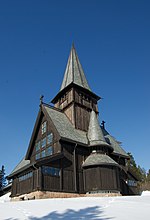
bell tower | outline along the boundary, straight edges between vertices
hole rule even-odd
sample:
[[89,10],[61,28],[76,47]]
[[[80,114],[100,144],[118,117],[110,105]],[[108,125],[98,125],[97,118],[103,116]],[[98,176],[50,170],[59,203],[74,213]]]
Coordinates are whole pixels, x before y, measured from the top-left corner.
[[76,129],[79,129],[84,131],[88,131],[90,116],[91,111],[94,110],[97,114],[98,112],[97,102],[100,98],[100,97],[93,93],[90,88],[86,79],[83,69],[81,65],[76,51],[74,45],[72,45],[65,72],[61,87],[59,92],[52,101],[52,102],[55,106],[55,107],[60,109],[64,112]]

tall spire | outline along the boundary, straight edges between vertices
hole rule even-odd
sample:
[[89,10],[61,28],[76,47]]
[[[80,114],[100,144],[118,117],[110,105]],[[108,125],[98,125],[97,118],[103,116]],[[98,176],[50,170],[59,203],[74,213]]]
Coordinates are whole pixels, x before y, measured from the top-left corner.
[[75,49],[74,44],[72,44],[71,52],[70,53],[67,64],[63,80],[60,91],[61,91],[70,84],[73,83],[82,87],[90,91],[92,91],[91,90],[86,79],[85,75],[79,60],[77,53]]
[[108,145],[105,139],[102,131],[97,118],[95,111],[92,110],[90,117],[90,119],[88,133],[87,135],[90,143],[90,147],[91,146],[101,145],[110,147],[109,143]]

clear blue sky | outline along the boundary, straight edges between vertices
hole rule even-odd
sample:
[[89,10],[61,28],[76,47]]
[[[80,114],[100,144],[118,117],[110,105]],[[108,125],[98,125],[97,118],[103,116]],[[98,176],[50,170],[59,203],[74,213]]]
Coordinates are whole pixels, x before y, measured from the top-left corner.
[[138,165],[145,168],[146,170],[150,168],[150,144],[149,140],[150,134],[150,1],[126,0],[127,1],[89,0],[54,0],[6,0],[0,2],[0,107],[0,166],[4,164],[8,175],[26,153],[39,107],[39,98],[42,93],[45,97],[43,101],[48,102],[53,99],[59,90],[69,54],[72,42],[74,41],[77,52],[90,86],[95,93],[103,98],[99,103],[100,120],[105,120],[107,130],[122,143],[123,148],[128,152],[132,152]]

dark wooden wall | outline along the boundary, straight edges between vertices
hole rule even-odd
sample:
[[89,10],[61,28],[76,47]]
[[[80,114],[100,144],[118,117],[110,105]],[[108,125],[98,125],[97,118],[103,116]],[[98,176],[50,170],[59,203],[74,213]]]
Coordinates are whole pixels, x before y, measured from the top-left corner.
[[101,166],[103,167],[96,166],[98,167],[93,167],[85,169],[84,170],[84,175],[85,187],[85,191],[88,192],[102,190],[109,190],[107,191],[115,190],[120,191],[120,186],[119,182],[118,169],[117,167],[107,166]]
[[48,190],[51,191],[60,191],[60,177],[51,176],[47,175],[42,175],[42,189],[48,191]]
[[86,131],[88,130],[89,123],[90,113],[92,109],[96,112],[98,113],[97,100],[90,94],[86,91],[86,93],[83,89],[79,88],[76,88],[72,87],[72,88],[65,92],[62,96],[58,98],[57,102],[55,103],[55,107],[62,109],[72,123],[75,127],[77,129],[83,130]]
[[37,190],[37,178],[36,173],[37,172],[33,171],[33,176],[25,180],[19,181],[19,176],[18,176],[13,179],[12,186],[11,195],[12,197],[23,194],[31,192],[35,190],[36,188]]
[[[71,144],[63,143],[62,146],[64,154],[63,165],[62,163],[63,169],[63,188],[64,192],[65,190],[73,192],[80,192],[80,193],[84,191],[83,174],[82,164],[85,159],[89,154],[89,149],[85,147],[77,146],[75,144]],[[74,152],[75,150],[75,154],[74,156]]]
[[[59,142],[59,138],[58,133],[57,133],[55,128],[54,127],[54,126],[50,120],[47,120],[47,117],[43,114],[40,120],[37,130],[33,143],[32,151],[30,160],[32,164],[33,163],[35,162],[36,149],[35,148],[36,141],[37,142],[41,140],[45,137],[50,133],[53,133],[53,144],[52,142],[53,150],[53,154],[60,152],[61,152],[61,146]],[[46,133],[42,134],[41,129],[42,123],[44,122],[47,121],[47,128]]]

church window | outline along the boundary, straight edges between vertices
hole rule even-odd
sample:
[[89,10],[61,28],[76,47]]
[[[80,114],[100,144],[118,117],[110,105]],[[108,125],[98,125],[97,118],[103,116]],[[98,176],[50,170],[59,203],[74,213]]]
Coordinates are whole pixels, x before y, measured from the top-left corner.
[[46,133],[47,122],[45,121],[42,125],[42,134]]
[[50,133],[47,137],[47,143],[48,145],[52,143],[53,139],[53,133]]
[[46,156],[49,156],[53,154],[53,149],[51,145],[50,147],[46,148]]
[[43,149],[46,145],[46,137],[42,139],[41,142],[41,146]]
[[25,174],[19,177],[19,181],[21,181],[31,178],[33,174],[32,171],[30,172]]
[[36,160],[40,159],[40,153],[37,153],[36,156]]
[[42,173],[45,175],[58,176],[60,176],[60,170],[61,169],[52,167],[44,166],[42,168]]
[[53,145],[52,147],[53,139],[53,133],[51,133],[49,134],[40,141],[38,141],[35,145],[35,150],[36,152],[35,159],[38,160],[41,158],[43,158],[49,156],[53,154]]
[[44,149],[41,153],[41,158],[45,157],[46,155],[46,154]]
[[36,151],[39,151],[40,149],[40,143],[41,145],[40,141],[36,143]]

